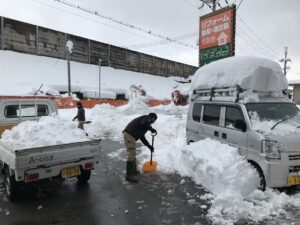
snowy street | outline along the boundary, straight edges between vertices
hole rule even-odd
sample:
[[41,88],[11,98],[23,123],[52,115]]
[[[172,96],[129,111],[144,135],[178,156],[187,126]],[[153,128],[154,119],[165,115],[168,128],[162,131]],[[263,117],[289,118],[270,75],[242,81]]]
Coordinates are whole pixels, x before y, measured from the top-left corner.
[[[107,155],[123,147],[119,142],[104,141],[102,148],[102,156],[100,165],[97,169],[93,171],[93,175],[88,185],[83,187],[77,186],[76,179],[66,182],[60,187],[48,188],[36,194],[31,194],[24,190],[24,194],[21,200],[15,204],[5,200],[4,194],[0,191],[0,216],[1,224],[21,224],[26,225],[45,224],[66,224],[70,225],[79,224],[114,224],[118,225],[145,224],[209,224],[205,216],[207,209],[205,201],[198,198],[205,193],[202,187],[193,183],[189,178],[182,178],[178,175],[172,174],[167,175],[159,172],[156,174],[147,174],[139,175],[140,181],[138,185],[131,184],[125,181],[124,177],[125,171],[125,161],[116,158],[112,158]],[[2,185],[0,190],[4,190]]]
[[[206,215],[210,205],[209,200],[206,200],[202,197],[209,193],[205,191],[201,185],[197,185],[187,177],[181,177],[175,174],[167,174],[159,172],[156,174],[143,174],[139,175],[139,185],[127,183],[124,178],[125,170],[125,162],[117,158],[113,158],[109,155],[124,146],[118,142],[104,141],[102,147],[102,156],[100,165],[93,173],[93,175],[88,185],[81,187],[76,185],[76,179],[69,180],[61,186],[42,189],[37,193],[33,194],[25,190],[23,192],[23,197],[16,203],[12,203],[6,200],[2,191],[0,191],[0,214],[1,224],[13,225],[14,224],[30,225],[47,224],[63,224],[67,225],[82,224],[112,224],[121,225],[144,224],[171,224],[202,225],[211,224]],[[282,216],[280,217],[255,223],[260,225],[279,224],[298,224],[291,218],[287,218]],[[250,221],[242,220],[235,224],[254,224]],[[295,218],[299,215],[299,211],[293,211]],[[2,184],[0,184],[0,190],[4,190]]]
[[[139,175],[139,185],[127,183],[124,178],[125,170],[125,161],[116,158],[112,158],[108,155],[123,147],[121,143],[109,141],[104,141],[102,149],[102,156],[100,165],[93,173],[93,175],[88,185],[81,187],[76,184],[76,179],[72,179],[66,182],[61,186],[42,189],[37,193],[33,194],[26,190],[23,191],[24,195],[19,202],[15,204],[8,201],[0,190],[0,214],[1,223],[6,224],[21,224],[25,225],[46,224],[114,224],[118,225],[143,224],[175,224],[200,225],[211,224],[206,216],[210,202],[200,197],[210,193],[205,191],[201,185],[197,185],[187,177],[183,178],[175,174],[166,174],[159,172],[156,174],[145,174]],[[287,219],[283,217],[257,223],[255,224],[292,224],[292,220]],[[236,224],[254,224],[249,221],[241,221]],[[0,176],[1,181],[0,188],[3,191],[2,176]]]

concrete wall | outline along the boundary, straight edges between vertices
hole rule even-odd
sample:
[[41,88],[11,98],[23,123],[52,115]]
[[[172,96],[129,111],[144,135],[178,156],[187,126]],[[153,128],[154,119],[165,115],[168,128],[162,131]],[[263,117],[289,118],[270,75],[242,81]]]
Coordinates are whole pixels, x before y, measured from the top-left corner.
[[64,33],[40,27],[38,29],[38,54],[44,56],[53,57],[63,59],[65,59],[66,55],[65,48],[67,37]]
[[196,67],[157,57],[126,49],[116,46],[103,43],[77,36],[26,23],[2,17],[0,17],[0,48],[4,50],[8,50],[51,57],[62,59],[66,59],[66,51],[65,47],[67,40],[72,40],[75,46],[71,55],[71,60],[73,61],[98,65],[99,63],[99,57],[102,61],[101,66],[110,66],[114,68],[146,73],[163,76],[171,76],[186,77],[193,74],[198,69]]

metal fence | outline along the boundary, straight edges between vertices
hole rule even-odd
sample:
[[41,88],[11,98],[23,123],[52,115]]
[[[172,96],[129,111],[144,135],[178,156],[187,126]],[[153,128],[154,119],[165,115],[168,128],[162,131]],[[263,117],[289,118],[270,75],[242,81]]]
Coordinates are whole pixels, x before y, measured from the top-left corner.
[[169,77],[167,76],[187,77],[193,74],[197,69],[197,67],[146,54],[112,45],[61,32],[38,26],[2,17],[0,17],[0,42],[2,50],[8,50],[37,55],[52,57],[62,59],[66,59],[66,51],[65,47],[67,40],[71,40],[74,44],[74,48],[70,60],[85,63],[98,65],[100,59],[102,60],[101,65],[121,69]]

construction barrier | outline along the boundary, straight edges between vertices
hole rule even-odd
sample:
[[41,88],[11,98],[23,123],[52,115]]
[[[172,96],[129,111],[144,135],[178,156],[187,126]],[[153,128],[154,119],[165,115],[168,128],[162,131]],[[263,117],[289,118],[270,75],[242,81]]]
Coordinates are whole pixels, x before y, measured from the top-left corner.
[[[81,102],[84,108],[93,108],[95,105],[100,104],[109,104],[116,107],[126,105],[128,102],[128,100],[121,100],[101,99],[102,100],[94,99],[85,99],[81,100],[75,99],[68,97],[64,98],[59,96],[39,96],[33,95],[35,96],[0,96],[0,99],[21,99],[19,98],[26,99],[34,98],[39,99],[46,99],[44,98],[50,99],[54,101],[58,109],[65,109],[72,108],[76,107],[76,103],[79,101]],[[157,106],[160,105],[167,105],[171,103],[171,100],[147,100],[145,103],[151,107]]]

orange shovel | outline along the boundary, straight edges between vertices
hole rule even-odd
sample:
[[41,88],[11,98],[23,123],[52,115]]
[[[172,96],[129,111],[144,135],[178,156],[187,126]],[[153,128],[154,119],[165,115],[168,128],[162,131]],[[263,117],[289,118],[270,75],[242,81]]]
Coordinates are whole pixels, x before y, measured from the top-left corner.
[[[142,169],[144,173],[152,173],[156,172],[157,164],[157,162],[156,161],[152,161],[152,154],[153,154],[151,150],[151,154],[150,161],[145,162],[143,165]],[[154,140],[154,136],[156,135],[152,135],[152,146],[153,148]]]

